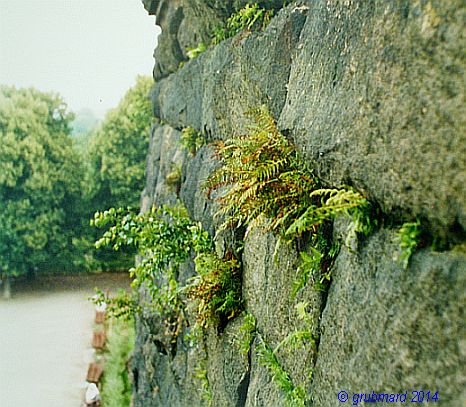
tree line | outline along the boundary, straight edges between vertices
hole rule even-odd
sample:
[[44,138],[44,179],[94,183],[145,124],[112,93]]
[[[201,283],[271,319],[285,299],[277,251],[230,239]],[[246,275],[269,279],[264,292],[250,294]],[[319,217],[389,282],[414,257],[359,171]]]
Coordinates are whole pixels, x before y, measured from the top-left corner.
[[95,252],[94,245],[98,232],[89,226],[89,221],[95,211],[104,210],[110,207],[138,207],[140,194],[143,188],[146,155],[152,118],[151,106],[148,95],[152,84],[151,77],[137,77],[135,86],[128,91],[115,109],[111,110],[97,128],[78,140],[71,135],[74,116],[59,94],[41,92],[33,88],[23,89],[0,85],[0,273],[4,280],[11,276],[44,272],[67,272],[71,271],[127,268],[132,260],[132,253]]

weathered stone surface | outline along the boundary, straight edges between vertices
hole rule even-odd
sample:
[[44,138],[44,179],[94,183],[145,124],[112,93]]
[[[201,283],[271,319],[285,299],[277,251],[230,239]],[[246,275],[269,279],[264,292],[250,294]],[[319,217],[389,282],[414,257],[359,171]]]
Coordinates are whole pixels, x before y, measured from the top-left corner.
[[202,348],[190,347],[180,339],[178,352],[174,355],[164,353],[151,332],[157,331],[158,327],[139,321],[137,328],[138,333],[132,365],[133,369],[134,393],[134,407],[161,406],[189,406],[198,407],[206,405],[199,390],[201,384],[197,378],[195,369],[205,357]]
[[175,74],[157,83],[153,93],[155,115],[161,118],[177,128],[192,126],[212,138],[227,138],[245,131],[246,123],[243,113],[266,102],[273,114],[278,117],[285,102],[290,65],[305,18],[305,9],[297,8],[289,8],[280,12],[280,16],[272,20],[264,33],[251,33],[245,32],[207,51],[188,63]]
[[[244,132],[248,123],[242,113],[265,102],[286,134],[292,138],[308,164],[328,185],[352,184],[380,206],[390,218],[412,219],[418,215],[433,232],[464,243],[465,209],[466,108],[464,103],[466,6],[459,0],[414,2],[296,1],[280,12],[263,33],[242,33],[197,57],[178,70],[179,61],[184,59],[183,47],[190,46],[190,31],[196,41],[207,33],[204,17],[225,16],[242,2],[208,0],[146,1],[146,8],[166,20],[165,43],[160,50],[159,80],[153,94],[155,114],[170,125],[155,127],[148,156],[147,185],[142,198],[143,209],[181,199],[193,219],[200,222],[213,236],[222,220],[215,218],[216,205],[206,197],[202,183],[217,164],[210,146],[203,147],[193,157],[178,146],[179,129],[192,125],[210,139],[225,139]],[[337,394],[342,388],[352,393],[423,391],[439,391],[439,406],[464,406],[466,353],[464,316],[466,267],[464,248],[437,254],[426,248],[413,255],[409,268],[403,271],[395,259],[398,248],[394,230],[382,222],[380,229],[350,250],[343,245],[335,263],[329,295],[314,291],[311,280],[295,299],[290,295],[299,262],[299,251],[308,249],[303,241],[277,247],[277,238],[258,224],[250,226],[244,238],[243,267],[243,296],[246,310],[256,316],[259,335],[254,341],[250,355],[241,355],[235,345],[243,318],[230,322],[222,333],[208,331],[196,348],[180,336],[172,354],[160,345],[158,320],[147,315],[138,322],[138,338],[134,356],[135,406],[206,406],[198,371],[205,369],[215,406],[247,407],[258,406],[286,407],[284,395],[256,353],[263,339],[274,349],[295,331],[310,330],[317,340],[295,349],[282,345],[277,352],[278,361],[296,384],[302,384],[312,400],[308,406],[331,407],[338,405]],[[217,235],[217,251],[223,254],[243,237],[231,232]],[[166,179],[174,163],[183,165],[179,188],[168,187]],[[335,221],[334,237],[343,243],[346,224],[342,219]],[[179,270],[181,283],[194,274],[193,265],[189,261]],[[299,320],[295,307],[300,302],[306,302],[307,321]],[[172,32],[167,28],[170,21],[177,27]],[[181,50],[179,55],[169,48],[175,45]]]
[[[213,138],[227,138],[245,131],[246,124],[244,112],[263,103],[267,104],[285,132],[291,136],[309,164],[323,180],[332,185],[351,184],[379,203],[385,212],[398,217],[427,219],[433,232],[463,238],[466,224],[466,203],[464,186],[466,182],[465,87],[465,7],[462,1],[453,1],[399,7],[390,2],[363,3],[359,2],[331,3],[315,1],[299,6],[291,6],[279,14],[264,33],[240,35],[207,52],[156,86],[153,97],[156,114],[176,127],[193,126]],[[302,32],[305,15],[308,15]]]
[[203,227],[213,235],[215,223],[213,219],[215,212],[212,201],[208,199],[204,186],[208,176],[218,164],[212,155],[214,151],[207,147],[203,147],[197,152],[196,156],[191,158],[185,167],[183,174],[183,181],[180,196],[190,215],[193,219],[202,223]]
[[[187,53],[187,48],[196,48],[201,42],[208,46],[211,42],[213,33],[215,28],[222,25],[232,13],[242,8],[249,1],[245,0],[230,0],[226,1],[212,0],[143,0],[144,6],[149,13],[156,16],[156,23],[161,27],[163,34],[159,36],[158,45],[154,53],[155,63],[153,73],[156,80],[164,77],[176,71],[180,67],[180,62],[188,60]],[[282,0],[264,0],[256,2],[263,6],[279,9],[282,5]]]
[[460,0],[430,2],[339,2],[309,1],[307,18],[291,71],[288,96],[279,125],[289,131],[306,160],[323,180],[332,185],[351,184],[379,203],[384,211],[396,215],[427,218],[433,231],[442,234],[463,233],[466,226],[466,163],[466,106],[465,102],[466,32],[466,4]]
[[[240,353],[236,341],[239,335],[238,331],[243,318],[236,318],[221,335],[212,330],[198,343],[194,346],[189,342],[180,337],[177,343],[177,351],[175,355],[167,354],[161,351],[152,333],[158,330],[157,326],[148,326],[147,321],[138,323],[138,335],[132,364],[133,370],[133,380],[135,384],[134,398],[136,407],[160,406],[183,407],[188,406],[199,407],[208,405],[208,391],[212,395],[214,406],[225,407],[243,406],[248,389],[249,379],[249,367],[248,356]],[[204,387],[203,376],[208,379],[208,387]]]
[[[300,292],[297,297],[293,299],[292,290],[293,284],[297,277],[297,269],[300,264],[297,245],[283,243],[277,246],[278,239],[271,233],[264,230],[263,226],[257,224],[251,226],[247,233],[243,258],[243,296],[246,308],[257,320],[257,326],[260,337],[255,342],[252,352],[251,382],[249,388],[246,406],[285,406],[283,395],[278,389],[276,384],[270,382],[271,378],[270,373],[265,366],[258,361],[257,348],[259,340],[265,340],[268,345],[274,349],[283,341],[293,333],[299,331],[308,331],[317,336],[319,331],[319,320],[323,303],[322,293],[314,291],[310,286]],[[289,374],[295,385],[302,385],[309,390],[310,382],[308,378],[313,366],[313,361],[316,356],[311,343],[307,342],[296,349],[284,345],[277,353],[277,357],[281,365]],[[298,302],[307,302],[308,321],[302,321],[297,316],[297,311],[295,307]]]
[[466,360],[465,344],[466,332],[464,321],[464,307],[466,303],[466,256],[464,252],[434,253],[429,249],[420,251],[413,256],[408,270],[404,270],[392,259],[399,249],[393,231],[383,229],[370,238],[358,253],[351,253],[343,248],[333,269],[333,281],[322,317],[322,331],[313,386],[314,406],[337,406],[337,393],[342,390],[353,393],[396,393],[417,390],[439,392],[439,406],[464,407],[466,377],[464,368]]

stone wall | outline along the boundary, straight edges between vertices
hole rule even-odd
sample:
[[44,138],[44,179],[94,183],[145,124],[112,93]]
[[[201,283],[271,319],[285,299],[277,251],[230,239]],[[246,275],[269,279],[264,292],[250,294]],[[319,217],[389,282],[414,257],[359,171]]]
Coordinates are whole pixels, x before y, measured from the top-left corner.
[[[345,247],[345,221],[335,221],[333,236],[343,244],[335,263],[328,293],[317,292],[310,285],[292,299],[291,289],[300,260],[298,244],[277,246],[277,238],[258,223],[248,228],[243,255],[243,297],[246,309],[256,317],[258,330],[273,348],[303,324],[296,312],[295,304],[306,301],[310,327],[316,338],[315,346],[278,350],[277,359],[295,383],[304,383],[312,407],[338,406],[337,393],[402,392],[421,389],[439,392],[438,406],[464,407],[466,378],[466,336],[464,321],[466,258],[464,247],[466,220],[466,171],[465,38],[466,6],[462,0],[424,1],[294,1],[278,12],[264,32],[244,32],[213,47],[194,60],[186,61],[186,47],[196,46],[201,40],[207,42],[213,26],[246,3],[239,1],[221,2],[214,0],[144,0],[147,11],[155,15],[163,30],[155,56],[154,114],[165,123],[153,129],[147,165],[147,183],[142,199],[143,211],[155,203],[173,203],[180,198],[194,219],[201,222],[214,235],[218,224],[212,202],[206,197],[201,184],[216,165],[210,146],[204,147],[193,157],[178,144],[181,129],[191,125],[211,141],[244,133],[247,124],[243,112],[265,103],[307,163],[327,186],[353,185],[382,210],[383,219],[377,230],[354,250]],[[158,341],[157,320],[147,316],[138,320],[138,337],[134,358],[135,406],[208,406],[200,389],[199,368],[206,371],[214,406],[286,406],[284,396],[256,355],[261,338],[256,339],[248,356],[240,353],[236,345],[243,317],[231,321],[222,332],[208,330],[197,347],[180,336],[173,352],[167,352]],[[401,223],[419,218],[433,236],[452,242],[450,251],[435,252],[429,246],[417,251],[406,271],[394,259],[399,250],[395,234]],[[183,167],[179,186],[168,185],[165,179],[177,164]],[[224,250],[236,236],[221,235],[218,250]],[[185,264],[179,276],[183,280],[193,275],[193,264]]]

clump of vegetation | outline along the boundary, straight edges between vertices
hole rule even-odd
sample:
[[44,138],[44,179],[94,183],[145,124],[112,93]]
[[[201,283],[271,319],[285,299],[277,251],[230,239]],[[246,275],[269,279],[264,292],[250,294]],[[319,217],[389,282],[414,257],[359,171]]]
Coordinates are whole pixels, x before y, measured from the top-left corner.
[[289,141],[279,132],[273,119],[266,108],[262,107],[251,111],[247,115],[253,119],[254,124],[250,126],[249,134],[229,140],[225,143],[219,141],[216,151],[217,157],[223,161],[223,165],[211,174],[206,183],[207,194],[226,185],[230,187],[218,200],[221,208],[219,214],[227,217],[222,227],[238,227],[248,224],[261,215],[269,219],[271,230],[286,230],[298,216],[302,214],[312,202],[308,195],[316,188],[316,181],[311,172],[298,160],[295,150]]
[[421,233],[421,225],[419,219],[415,222],[410,222],[404,223],[397,233],[397,238],[399,242],[400,246],[400,253],[398,258],[402,265],[404,269],[407,269],[411,257],[420,243]]
[[166,182],[168,186],[174,187],[179,185],[181,180],[182,173],[182,169],[180,165],[174,165],[172,171],[168,173],[165,179]]
[[225,325],[227,321],[237,316],[241,310],[241,291],[240,266],[237,260],[233,256],[228,260],[220,259],[214,252],[200,253],[195,260],[196,270],[198,275],[191,279],[189,285],[185,288],[188,298],[195,301],[197,319],[197,323],[202,327]]
[[110,324],[111,328],[108,337],[105,354],[105,373],[103,377],[101,395],[104,407],[129,407],[131,402],[132,388],[129,378],[128,371],[128,362],[134,345],[135,335],[134,325],[132,320],[128,321],[112,319]]
[[319,181],[299,158],[293,146],[279,131],[274,120],[264,106],[247,113],[254,121],[247,134],[217,145],[217,156],[223,161],[223,165],[211,174],[206,183],[208,194],[224,186],[231,187],[218,199],[221,208],[218,214],[226,217],[223,227],[237,227],[248,224],[263,214],[269,221],[269,229],[280,232],[283,237],[290,240],[308,231],[317,232],[319,225],[341,214],[352,216],[355,211],[369,205],[368,201],[359,193],[349,188],[334,189],[320,188]]
[[370,217],[371,207],[368,201],[359,193],[348,187],[338,188],[321,188],[319,181],[299,157],[292,144],[279,131],[274,120],[264,106],[247,113],[253,120],[248,134],[217,144],[216,156],[224,162],[222,166],[212,173],[205,184],[208,194],[225,186],[229,187],[218,199],[220,209],[216,215],[224,217],[222,228],[237,228],[249,224],[260,216],[264,216],[267,220],[269,229],[278,233],[282,239],[290,241],[310,231],[311,236],[310,253],[301,253],[302,262],[293,291],[294,296],[304,286],[312,274],[320,269],[321,275],[317,282],[320,289],[330,280],[330,271],[339,248],[331,243],[331,235],[328,231],[330,223],[336,216],[347,216],[352,219],[348,236],[349,241],[359,233],[368,234],[373,224]]
[[74,221],[83,217],[81,174],[84,168],[78,155],[73,148],[73,141],[70,136],[72,116],[62,98],[57,94],[41,92],[33,88],[23,89],[0,85],[0,273],[6,278],[36,271],[59,271],[76,269],[74,261],[80,262],[81,254],[73,242],[82,232],[79,222]]
[[269,23],[273,15],[273,10],[269,10],[262,8],[256,3],[250,5],[248,4],[238,11],[230,16],[227,21],[225,27],[220,26],[214,30],[212,44],[215,45],[226,39],[234,36],[244,30],[255,30],[259,31],[265,29]]
[[204,145],[206,141],[200,132],[191,127],[187,127],[182,130],[180,141],[182,146],[183,146],[194,156],[199,148],[200,148]]
[[[210,46],[214,46],[227,39],[232,37],[245,30],[252,31],[261,31],[265,29],[273,16],[273,10],[262,9],[257,3],[245,5],[243,8],[234,13],[227,19],[226,24],[218,25],[213,31]],[[200,42],[196,47],[188,48],[186,50],[186,54],[189,60],[196,58],[207,50],[209,46],[202,42]],[[185,64],[185,61],[181,61],[178,68],[182,68]]]
[[199,55],[203,53],[207,50],[207,46],[202,42],[200,43],[199,43],[197,47],[191,48],[187,48],[186,52],[189,59],[193,59],[199,56]]
[[[92,223],[98,227],[110,226],[96,243],[96,247],[111,246],[117,251],[123,246],[134,246],[143,259],[138,265],[130,270],[135,290],[143,286],[150,297],[150,303],[145,304],[162,317],[168,336],[175,340],[182,328],[184,311],[188,308],[195,308],[197,322],[203,327],[215,326],[236,316],[241,308],[241,297],[240,274],[238,262],[235,258],[221,259],[215,254],[212,239],[200,224],[195,224],[189,219],[186,209],[180,206],[172,208],[164,206],[152,210],[144,214],[138,214],[129,209],[113,209],[103,212],[97,212]],[[176,277],[180,265],[189,258],[194,251],[197,274],[186,287],[180,287]],[[134,306],[138,303],[129,297],[125,296],[114,299],[103,298],[116,308],[122,308],[121,315],[131,311],[136,312],[141,309]],[[186,303],[182,293],[186,294],[191,303]]]
[[133,288],[144,286],[151,298],[150,307],[161,316],[166,326],[167,333],[174,338],[181,328],[180,312],[182,305],[178,290],[178,283],[175,276],[180,264],[187,259],[193,246],[192,231],[196,226],[191,223],[184,208],[179,207],[171,208],[165,206],[158,209],[154,207],[151,211],[143,214],[138,214],[130,209],[116,209],[112,208],[106,211],[96,213],[92,222],[96,227],[110,226],[96,243],[97,248],[104,246],[112,246],[114,250],[118,250],[123,246],[133,246],[143,258],[136,267],[130,269],[130,273],[133,278]]

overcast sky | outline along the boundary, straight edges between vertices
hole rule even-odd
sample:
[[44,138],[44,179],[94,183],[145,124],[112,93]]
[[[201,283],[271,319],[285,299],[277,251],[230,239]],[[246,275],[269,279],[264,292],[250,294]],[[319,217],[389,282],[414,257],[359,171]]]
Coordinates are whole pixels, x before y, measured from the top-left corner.
[[127,89],[133,85],[138,74],[151,75],[154,62],[152,56],[159,30],[155,25],[155,18],[147,14],[140,0],[0,0],[0,83],[22,87],[33,86],[42,91],[55,91],[62,95],[72,111],[77,111],[85,107],[90,108],[101,117],[108,108],[115,107]]

